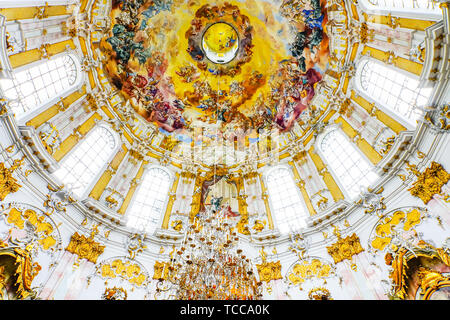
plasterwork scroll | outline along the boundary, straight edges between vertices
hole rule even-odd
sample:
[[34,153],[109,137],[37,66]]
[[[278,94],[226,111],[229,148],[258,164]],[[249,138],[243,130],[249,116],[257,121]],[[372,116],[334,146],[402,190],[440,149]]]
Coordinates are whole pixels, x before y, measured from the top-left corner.
[[1,214],[4,218],[6,223],[13,227],[9,232],[9,238],[2,240],[7,242],[11,245],[22,243],[36,242],[40,249],[45,251],[56,252],[57,250],[61,250],[61,242],[59,232],[55,223],[49,218],[47,214],[36,208],[25,204],[14,203],[6,206],[2,206]]
[[291,265],[286,275],[286,282],[291,286],[295,286],[302,290],[302,285],[308,281],[315,279],[322,280],[325,285],[326,283],[326,279],[336,276],[336,272],[334,267],[332,265],[321,259],[313,257],[309,257],[298,261]]
[[400,209],[386,215],[379,220],[375,226],[370,237],[370,248],[376,251],[384,251],[393,241],[397,242],[409,237],[417,235],[415,228],[427,218],[430,216],[425,208],[407,207],[409,208]]
[[[62,251],[60,234],[57,226],[47,214],[41,210],[30,205],[21,203],[10,203],[6,205],[2,204],[0,212],[0,256],[2,256],[0,267],[0,299],[31,299],[35,298],[37,294],[36,289],[40,284],[32,284],[34,279],[42,269],[50,271],[59,257],[57,254]],[[11,288],[11,281],[14,282],[13,291],[5,289],[6,282],[10,284],[7,287]]]
[[14,160],[13,164],[10,168],[6,168],[5,163],[0,163],[0,201],[3,201],[9,193],[14,193],[18,191],[21,186],[18,182],[16,178],[13,177],[13,173],[20,167],[22,166],[24,158],[21,160]]
[[267,261],[267,255],[263,247],[260,252],[261,254],[262,263],[260,264],[256,264],[256,265],[258,272],[260,281],[266,282],[267,283],[271,281],[272,280],[277,280],[282,279],[281,272],[281,270],[282,266],[280,261]]
[[96,275],[97,275],[105,279],[118,279],[129,283],[130,285],[138,287],[144,287],[148,285],[149,279],[148,273],[146,270],[139,262],[130,260],[130,259],[123,257],[118,257],[104,261],[97,266],[96,267]]
[[98,258],[104,251],[105,247],[96,242],[92,237],[88,237],[78,234],[76,231],[72,236],[69,244],[65,250],[71,253],[77,255],[81,259],[85,259],[95,264]]
[[339,234],[337,242],[327,247],[327,251],[334,260],[334,264],[347,260],[352,261],[352,257],[364,251],[360,243],[359,237],[354,233],[352,235],[342,238]]
[[442,188],[450,179],[450,174],[444,169],[442,165],[438,163],[433,161],[430,166],[421,173],[417,170],[416,166],[408,164],[408,168],[413,174],[417,176],[417,180],[414,182],[412,187],[408,189],[412,195],[419,198],[426,204],[432,199],[434,195],[442,195]]
[[127,291],[123,288],[119,287],[114,287],[112,288],[106,288],[104,294],[103,292],[102,298],[105,300],[127,300],[128,295]]
[[[0,265],[0,300],[7,300],[11,297],[7,290],[7,285],[8,279],[14,286],[12,299],[18,299],[22,300],[35,297],[36,293],[32,286],[33,280],[40,271],[41,267],[37,262],[33,262],[32,254],[33,248],[33,244],[29,244],[25,248],[15,247],[17,246],[0,248],[0,255],[3,265]],[[8,260],[3,258],[10,257],[10,267],[12,264],[13,271],[8,274],[7,268],[11,270],[7,263],[3,264]]]

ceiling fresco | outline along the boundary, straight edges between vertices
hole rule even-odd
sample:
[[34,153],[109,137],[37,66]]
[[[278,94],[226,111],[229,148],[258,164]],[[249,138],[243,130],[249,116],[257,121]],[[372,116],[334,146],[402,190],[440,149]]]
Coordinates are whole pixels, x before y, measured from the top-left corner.
[[101,48],[107,58],[104,63],[104,68],[111,81],[139,115],[158,126],[161,132],[184,142],[190,142],[208,138],[199,138],[195,128],[214,127],[216,136],[231,141],[257,134],[265,130],[290,131],[299,117],[310,105],[327,66],[329,51],[329,41],[326,30],[327,16],[324,0],[217,1],[213,3],[200,0],[182,1],[113,0],[110,16],[111,22],[110,32],[101,40]]

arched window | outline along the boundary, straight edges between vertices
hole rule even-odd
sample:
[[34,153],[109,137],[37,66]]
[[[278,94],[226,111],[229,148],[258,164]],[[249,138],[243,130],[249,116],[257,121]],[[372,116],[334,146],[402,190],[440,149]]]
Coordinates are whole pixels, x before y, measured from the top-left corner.
[[277,223],[278,228],[281,233],[287,233],[292,230],[297,230],[306,226],[305,220],[306,216],[303,204],[299,194],[298,188],[295,184],[290,172],[286,167],[277,167],[269,172],[266,179],[270,202],[272,207],[272,213]]
[[61,160],[59,169],[54,172],[55,176],[78,196],[81,197],[89,185],[93,183],[107,162],[113,155],[117,144],[113,134],[110,129],[102,125],[98,125],[68,154]]
[[338,181],[352,199],[360,193],[361,189],[365,189],[379,177],[374,171],[374,168],[364,156],[360,152],[354,144],[349,141],[349,140],[341,130],[337,129],[334,129],[325,134],[320,143],[320,150],[323,154],[326,162],[332,170]]
[[368,3],[373,6],[379,8],[392,9],[396,8],[405,9],[410,9],[427,10],[431,11],[440,10],[437,1],[433,0],[367,0]]
[[364,12],[368,12],[384,15],[390,14],[394,15],[401,14],[402,16],[406,16],[410,18],[427,19],[437,20],[442,19],[442,11],[439,6],[439,2],[435,0],[360,0],[358,2]]
[[419,80],[405,73],[398,71],[391,67],[371,60],[367,60],[360,65],[360,86],[367,95],[395,114],[407,121],[412,125],[416,125],[416,121],[423,115],[423,111],[418,108],[425,107],[431,94],[432,88],[421,88]]
[[15,72],[12,79],[4,79],[0,80],[0,86],[4,95],[9,101],[9,105],[17,116],[20,117],[25,114],[40,107],[54,98],[73,88],[77,83],[77,65],[74,59],[70,54],[61,55],[49,60],[43,61],[21,71]]
[[145,174],[133,200],[132,205],[127,214],[128,216],[127,226],[140,230],[140,231],[151,232],[156,228],[164,212],[164,207],[167,199],[171,181],[169,173],[164,169],[157,167],[151,167]]
[[27,7],[46,6],[67,5],[68,5],[76,3],[76,0],[0,0],[0,7],[5,8]]

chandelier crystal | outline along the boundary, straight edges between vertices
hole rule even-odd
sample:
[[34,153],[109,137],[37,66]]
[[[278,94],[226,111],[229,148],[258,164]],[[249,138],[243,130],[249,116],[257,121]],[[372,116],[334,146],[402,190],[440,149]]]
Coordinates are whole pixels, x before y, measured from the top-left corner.
[[262,283],[256,279],[250,259],[244,255],[243,250],[238,247],[239,238],[224,208],[220,209],[211,205],[209,205],[195,217],[193,223],[187,228],[184,239],[179,247],[175,249],[169,262],[167,277],[158,281],[156,292],[156,297],[165,296],[169,299],[184,300],[259,300],[262,296]]

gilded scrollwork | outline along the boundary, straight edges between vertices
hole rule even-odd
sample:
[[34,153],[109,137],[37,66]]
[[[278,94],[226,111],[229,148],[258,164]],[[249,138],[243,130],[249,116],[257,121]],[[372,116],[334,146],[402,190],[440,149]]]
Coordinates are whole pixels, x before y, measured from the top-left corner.
[[426,204],[436,195],[446,196],[442,194],[442,188],[450,179],[450,174],[446,171],[442,165],[438,163],[433,161],[429,167],[425,169],[422,173],[418,172],[417,168],[413,165],[408,166],[409,171],[416,175],[417,179],[414,183],[412,187],[408,189],[412,195],[419,198]]
[[409,237],[414,237],[418,234],[415,229],[422,221],[430,216],[425,208],[421,208],[409,207],[411,208],[400,209],[381,217],[375,226],[370,238],[370,242],[369,245],[371,250],[380,251],[384,251],[392,242],[397,243],[404,242]]
[[343,261],[348,260],[352,261],[352,257],[364,251],[360,243],[359,237],[354,233],[352,235],[342,238],[338,233],[338,241],[331,245],[327,247],[327,251],[334,260],[335,264]]
[[263,231],[266,225],[266,221],[264,220],[260,220],[256,219],[252,228],[257,233]]
[[450,104],[443,104],[432,110],[427,112],[424,116],[424,122],[429,125],[430,129],[436,132],[447,132],[450,128]]
[[449,297],[450,281],[450,276],[446,275],[436,271],[431,270],[428,268],[421,267],[419,270],[420,288],[420,297],[424,300],[428,300],[432,299],[433,294],[446,287],[446,292],[444,297],[447,301]]
[[162,262],[156,261],[154,265],[154,270],[153,279],[156,280],[168,280],[169,276],[170,267],[170,263],[166,262]]
[[94,237],[88,237],[78,234],[76,231],[72,236],[69,244],[65,250],[71,253],[77,255],[81,259],[85,259],[95,264],[99,256],[104,252],[105,246],[101,245],[92,238]]
[[391,282],[391,287],[390,298],[396,300],[430,299],[431,295],[439,289],[450,286],[449,277],[443,274],[449,274],[450,270],[450,258],[447,251],[441,248],[436,248],[430,244],[424,241],[419,241],[416,246],[409,247],[392,245],[389,252],[385,256],[385,262],[390,268],[389,278]]
[[381,148],[380,152],[382,155],[386,155],[389,151],[395,142],[396,137],[395,135],[390,137],[389,137],[385,140],[380,142],[380,146]]
[[273,280],[275,280],[282,279],[281,270],[282,266],[280,261],[267,261],[267,255],[263,247],[260,252],[261,254],[262,263],[260,264],[256,264],[260,280],[260,281],[268,283],[269,282]]
[[119,279],[127,282],[133,286],[138,287],[143,287],[147,285],[149,280],[148,274],[145,268],[139,263],[131,260],[125,257],[118,257],[102,262],[96,266],[96,273],[94,273],[104,279]]
[[333,299],[329,290],[325,288],[321,287],[317,287],[319,288],[315,288],[311,289],[308,293],[308,296],[309,300],[333,300]]
[[121,287],[117,288],[118,287],[114,287],[112,288],[105,288],[105,292],[103,293],[102,298],[105,300],[127,300],[128,295],[126,290],[125,289]]
[[19,184],[17,179],[13,177],[14,172],[18,169],[23,165],[24,157],[20,160],[16,159],[11,167],[7,168],[4,163],[0,163],[0,201],[2,201],[11,193],[15,193],[20,189],[21,185]]
[[302,285],[306,282],[310,280],[318,279],[323,281],[323,283],[326,283],[326,279],[336,276],[335,270],[333,266],[319,258],[312,257],[299,260],[292,265],[287,272],[285,281],[291,286],[295,286],[302,290]]
[[178,219],[179,220],[173,220],[171,224],[172,229],[176,230],[174,231],[180,232],[182,230],[183,226],[183,221]]
[[0,248],[0,257],[4,258],[2,262],[10,261],[9,265],[0,265],[0,300],[10,299],[7,288],[7,281],[14,285],[9,290],[13,290],[11,299],[18,299],[22,300],[27,299],[32,299],[36,297],[36,292],[32,287],[32,283],[37,274],[41,271],[41,267],[37,262],[33,262],[32,253],[34,250],[34,245],[32,242],[23,248],[15,246]]
[[131,259],[135,259],[136,255],[144,251],[147,247],[145,244],[146,236],[145,234],[134,234],[128,238],[126,244],[126,248],[129,254],[129,258]]
[[55,251],[59,250],[61,240],[56,226],[53,221],[49,218],[47,214],[39,210],[26,205],[14,204],[14,206],[10,205],[4,209],[2,213],[7,223],[15,228],[24,232],[26,234],[20,239],[16,239],[16,236],[11,236],[11,230],[10,233],[10,237],[7,239],[8,245],[16,245],[22,243],[37,243],[38,247],[45,251],[55,252]]

